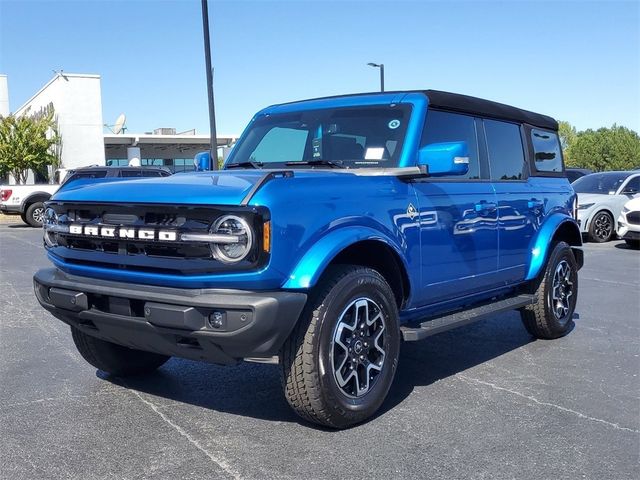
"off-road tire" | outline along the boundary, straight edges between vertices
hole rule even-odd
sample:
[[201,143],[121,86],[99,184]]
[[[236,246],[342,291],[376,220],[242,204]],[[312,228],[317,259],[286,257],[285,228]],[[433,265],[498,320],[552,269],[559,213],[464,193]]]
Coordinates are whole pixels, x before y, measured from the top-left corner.
[[32,227],[37,228],[42,227],[42,221],[38,221],[36,217],[44,213],[44,202],[33,202],[26,210],[24,219],[26,223]]
[[[366,420],[379,409],[387,395],[397,368],[400,344],[400,334],[397,307],[394,294],[385,279],[376,271],[366,267],[340,265],[329,268],[318,284],[312,291],[300,319],[283,348],[280,356],[281,376],[286,399],[295,412],[302,418],[314,423],[334,428],[346,428]],[[354,300],[368,298],[379,306],[384,318],[384,343],[386,351],[381,371],[369,390],[360,397],[349,397],[340,388],[335,376],[332,362],[334,331],[344,309]]]
[[[536,303],[520,309],[522,322],[529,333],[538,339],[552,339],[564,336],[574,327],[573,316],[577,300],[578,288],[577,262],[569,245],[565,241],[554,244],[546,264],[544,272],[536,279],[530,288],[530,292],[535,294],[537,298]],[[568,312],[560,319],[552,307],[552,301],[554,278],[557,269],[561,262],[566,262],[570,269],[570,279],[572,283],[572,294],[568,306]]]
[[[605,210],[601,210],[594,215],[590,223],[589,230],[589,239],[594,242],[599,243],[607,242],[612,239],[615,233],[615,229],[614,220],[611,214]],[[605,231],[609,233],[604,234]]]
[[26,214],[26,212],[20,212],[20,217],[22,221],[26,224],[28,224]]
[[170,357],[164,355],[132,349],[90,336],[74,327],[71,327],[73,341],[83,358],[94,367],[112,375],[120,377],[146,374],[155,370],[166,362]]

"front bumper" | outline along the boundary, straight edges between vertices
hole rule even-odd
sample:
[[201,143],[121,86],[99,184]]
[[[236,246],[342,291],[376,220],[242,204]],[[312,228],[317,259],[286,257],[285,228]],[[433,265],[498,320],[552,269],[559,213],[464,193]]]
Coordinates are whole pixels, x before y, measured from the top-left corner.
[[622,213],[617,220],[618,227],[617,232],[618,236],[622,239],[636,240],[640,240],[640,225],[636,224],[631,224],[627,222],[627,218]]
[[55,268],[41,269],[34,276],[34,290],[40,304],[57,318],[89,335],[131,348],[219,364],[233,364],[244,358],[270,358],[277,354],[296,323],[308,297],[303,293],[285,291],[265,292],[213,289],[182,289],[123,283],[69,275]]
[[579,226],[582,233],[588,233],[589,224],[589,220],[593,210],[592,208],[582,210],[578,210],[577,215],[577,222]]

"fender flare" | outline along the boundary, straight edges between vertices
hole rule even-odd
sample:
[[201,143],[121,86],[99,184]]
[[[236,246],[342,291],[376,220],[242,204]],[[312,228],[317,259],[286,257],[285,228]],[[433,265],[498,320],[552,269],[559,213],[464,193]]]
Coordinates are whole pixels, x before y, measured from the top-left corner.
[[[536,237],[530,249],[530,255],[527,273],[525,280],[531,280],[537,277],[544,265],[549,254],[550,246],[553,238],[558,230],[565,225],[574,230],[577,238],[581,239],[581,232],[575,220],[569,215],[562,213],[556,213],[549,217],[540,228]],[[571,247],[581,247],[582,243],[575,245]]]
[[20,206],[21,212],[25,212],[28,204],[34,203],[35,202],[31,201],[34,197],[47,197],[42,200],[43,202],[48,200],[53,196],[50,193],[42,191],[37,191],[32,193],[21,201],[21,205]]
[[404,253],[400,247],[390,238],[374,228],[357,226],[339,228],[328,233],[320,239],[304,254],[291,271],[287,281],[283,285],[283,289],[307,289],[315,286],[325,269],[338,254],[346,248],[360,241],[369,240],[378,241],[385,244],[394,250],[401,260],[404,268],[408,271]]

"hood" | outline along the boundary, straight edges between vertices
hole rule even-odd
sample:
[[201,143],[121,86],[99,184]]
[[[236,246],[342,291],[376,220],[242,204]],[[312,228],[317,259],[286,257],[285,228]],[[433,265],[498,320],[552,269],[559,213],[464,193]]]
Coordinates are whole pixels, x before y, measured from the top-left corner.
[[[50,200],[69,202],[84,202],[148,204],[164,203],[175,204],[202,205],[239,205],[251,190],[268,171],[267,170],[229,170],[213,172],[201,172],[172,175],[168,177],[100,182],[95,180],[91,183],[76,184],[72,183],[60,189]],[[329,170],[297,170],[294,177],[336,175]]]
[[628,201],[624,206],[627,209],[631,211],[640,211],[640,197],[639,197]]
[[598,203],[602,203],[607,201],[613,197],[607,194],[585,193],[578,193],[578,205],[593,203],[597,204]]

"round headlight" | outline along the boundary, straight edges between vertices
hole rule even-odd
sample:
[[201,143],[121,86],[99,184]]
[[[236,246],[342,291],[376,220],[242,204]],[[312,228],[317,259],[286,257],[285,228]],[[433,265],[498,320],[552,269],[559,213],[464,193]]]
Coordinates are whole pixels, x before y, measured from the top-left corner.
[[53,247],[57,246],[57,234],[56,232],[48,230],[53,226],[58,224],[58,217],[55,211],[51,208],[47,208],[44,213],[43,223],[44,233],[44,239],[46,246]]
[[239,217],[231,215],[225,215],[217,220],[211,229],[211,233],[237,237],[237,241],[226,243],[216,243],[212,244],[212,249],[215,257],[224,262],[229,263],[239,262],[249,254],[253,243],[253,233],[248,223],[243,219]]

